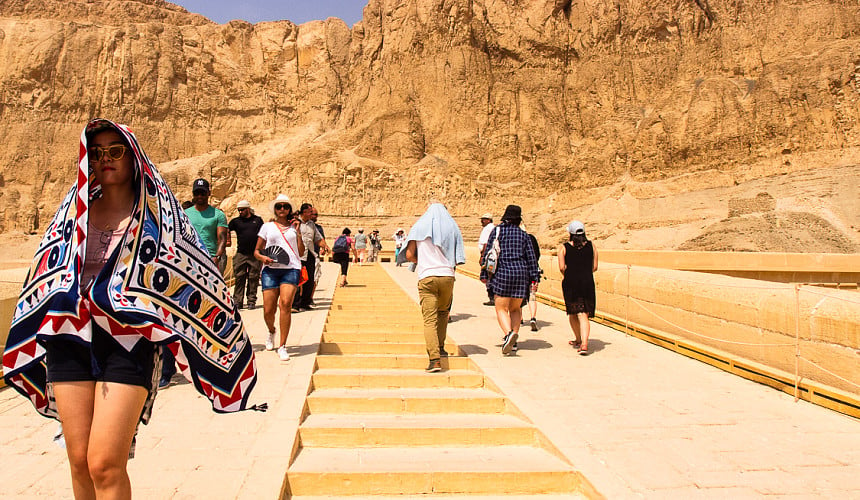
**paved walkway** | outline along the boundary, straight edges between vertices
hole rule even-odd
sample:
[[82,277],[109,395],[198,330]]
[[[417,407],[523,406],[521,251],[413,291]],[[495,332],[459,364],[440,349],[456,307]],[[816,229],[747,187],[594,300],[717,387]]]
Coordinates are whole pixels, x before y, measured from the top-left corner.
[[[492,309],[479,304],[486,298],[481,283],[461,275],[455,287],[454,320],[448,332],[525,415],[539,427],[599,491],[609,498],[753,498],[772,494],[784,498],[860,498],[860,421],[804,402],[795,403],[790,396],[598,325],[592,325],[591,356],[578,356],[567,344],[569,329],[564,312],[539,305],[540,332],[521,331],[519,356],[502,358],[498,346],[501,336]],[[317,297],[320,309],[295,315],[289,342],[293,361],[281,364],[273,352],[258,353],[260,378],[253,401],[269,401],[270,412],[216,415],[190,385],[181,381],[159,394],[152,423],[141,430],[136,458],[128,465],[137,498],[274,498],[281,490],[332,291],[337,266],[327,263]],[[65,452],[49,442],[57,425],[36,415],[27,401],[6,389],[0,392],[0,496],[4,498],[71,498]],[[265,330],[260,309],[243,314],[256,345],[261,349]],[[416,299],[414,273],[384,263],[384,268]]]

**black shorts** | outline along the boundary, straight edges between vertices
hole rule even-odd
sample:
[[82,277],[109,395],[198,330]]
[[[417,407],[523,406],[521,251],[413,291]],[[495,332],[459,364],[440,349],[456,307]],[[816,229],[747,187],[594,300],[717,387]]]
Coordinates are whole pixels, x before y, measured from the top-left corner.
[[49,382],[99,381],[119,383],[143,387],[151,392],[156,355],[156,345],[144,339],[138,342],[132,352],[128,352],[106,332],[93,323],[93,340],[90,347],[68,337],[54,337],[46,341],[46,349],[47,377]]

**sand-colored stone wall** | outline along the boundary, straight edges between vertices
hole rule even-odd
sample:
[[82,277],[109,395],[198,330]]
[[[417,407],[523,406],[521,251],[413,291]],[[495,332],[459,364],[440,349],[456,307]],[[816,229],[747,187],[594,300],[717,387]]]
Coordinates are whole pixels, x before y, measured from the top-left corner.
[[813,283],[846,284],[856,287],[860,281],[860,254],[783,253],[767,252],[724,252],[599,250],[601,261],[623,264],[690,271],[713,272],[738,277],[787,283]]
[[[598,314],[605,314],[658,331],[678,336],[739,358],[755,362],[792,374],[798,372],[802,380],[811,380],[856,395],[860,393],[860,294],[856,291],[831,289],[813,286],[759,281],[707,273],[608,263],[602,260],[595,275]],[[561,279],[555,255],[541,257],[541,266],[546,274],[539,291],[561,301]],[[478,271],[476,248],[467,248],[467,264],[463,270]],[[775,264],[781,258],[775,254],[771,261]]]

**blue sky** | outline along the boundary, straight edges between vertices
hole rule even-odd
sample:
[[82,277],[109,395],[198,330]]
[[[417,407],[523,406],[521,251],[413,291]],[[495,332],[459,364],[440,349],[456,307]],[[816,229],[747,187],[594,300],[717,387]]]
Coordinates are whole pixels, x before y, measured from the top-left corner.
[[253,23],[262,21],[287,20],[300,24],[311,20],[322,19],[329,17],[337,17],[343,20],[350,26],[361,20],[362,10],[369,0],[167,0],[183,7],[189,11],[203,15],[211,20],[222,24],[234,19],[240,19]]

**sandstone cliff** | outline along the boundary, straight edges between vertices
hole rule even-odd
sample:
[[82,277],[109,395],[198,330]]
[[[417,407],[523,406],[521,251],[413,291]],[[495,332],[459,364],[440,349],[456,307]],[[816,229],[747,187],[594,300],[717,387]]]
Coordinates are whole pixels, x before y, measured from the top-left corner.
[[[856,1],[744,0],[369,0],[362,21],[351,28],[335,18],[298,25],[288,22],[216,24],[161,0],[15,0],[0,3],[0,126],[4,132],[0,155],[0,232],[42,225],[71,181],[78,134],[85,120],[100,115],[130,124],[177,192],[186,197],[190,180],[199,175],[212,178],[215,196],[229,209],[243,196],[257,202],[283,191],[298,200],[312,199],[323,212],[347,215],[410,215],[421,211],[429,198],[441,199],[460,215],[500,210],[512,200],[543,216],[532,221],[556,239],[561,220],[588,213],[605,238],[640,224],[697,220],[685,242],[728,215],[728,199],[702,218],[672,211],[660,200],[704,189],[722,189],[810,169],[846,168],[856,175],[860,152],[860,7]],[[836,195],[823,194],[824,205],[810,211],[846,239],[848,252],[860,239],[856,200],[856,183],[838,186]]]

